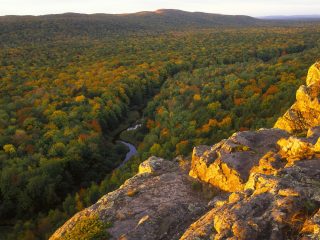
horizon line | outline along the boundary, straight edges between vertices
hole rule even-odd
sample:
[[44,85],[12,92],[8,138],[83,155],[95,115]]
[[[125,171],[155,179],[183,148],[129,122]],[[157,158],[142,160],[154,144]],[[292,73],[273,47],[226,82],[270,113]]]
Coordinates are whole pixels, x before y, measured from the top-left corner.
[[190,11],[178,9],[162,8],[154,10],[144,10],[132,12],[115,13],[99,12],[94,13],[76,12],[69,11],[65,12],[61,12],[40,14],[34,15],[36,14],[8,14],[4,15],[0,14],[0,17],[18,16],[23,17],[38,17],[52,15],[74,14],[91,15],[99,15],[97,14],[106,15],[126,15],[142,13],[156,13],[162,10],[172,10],[185,12],[192,13],[198,13],[215,14],[219,15],[238,16],[246,16],[256,18],[280,17],[312,17],[312,16],[320,18],[320,14],[315,13],[311,14],[305,14],[301,13],[297,14],[292,14],[286,15],[288,14],[263,15],[255,16],[243,14],[229,14],[213,12],[195,11]]

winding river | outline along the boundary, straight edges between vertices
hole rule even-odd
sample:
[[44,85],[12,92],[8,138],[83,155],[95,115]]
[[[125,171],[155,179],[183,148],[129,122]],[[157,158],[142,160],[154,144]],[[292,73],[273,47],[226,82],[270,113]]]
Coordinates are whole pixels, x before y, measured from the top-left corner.
[[125,159],[123,161],[118,167],[119,168],[122,166],[134,156],[137,154],[137,150],[135,146],[127,142],[120,140],[117,141],[128,147],[129,149],[129,150],[126,155]]
[[[126,155],[124,160],[122,162],[118,167],[119,168],[125,164],[127,162],[134,156],[137,154],[137,150],[135,146],[132,144],[128,142],[126,142],[120,139],[120,134],[118,134],[116,141],[128,147],[129,150]],[[123,131],[130,131],[135,130],[140,127],[141,127],[141,124],[136,124],[135,126],[131,127],[128,128]]]

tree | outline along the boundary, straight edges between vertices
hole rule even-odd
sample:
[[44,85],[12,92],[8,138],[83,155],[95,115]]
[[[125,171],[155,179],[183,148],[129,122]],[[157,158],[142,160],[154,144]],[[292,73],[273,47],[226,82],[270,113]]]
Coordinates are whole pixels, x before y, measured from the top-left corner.
[[16,151],[15,147],[11,144],[7,144],[3,146],[3,150],[7,153],[12,155],[16,153]]

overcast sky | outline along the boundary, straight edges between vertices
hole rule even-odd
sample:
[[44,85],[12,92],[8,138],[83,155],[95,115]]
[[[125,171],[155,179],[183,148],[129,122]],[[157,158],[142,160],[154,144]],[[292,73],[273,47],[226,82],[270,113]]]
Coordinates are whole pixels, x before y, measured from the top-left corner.
[[84,13],[128,13],[142,11],[151,11],[165,8],[186,10],[189,11],[200,11],[213,13],[232,14],[240,14],[254,16],[281,15],[319,14],[320,10],[320,0],[0,0],[0,15],[25,15],[29,14],[34,15],[39,15],[55,13],[73,12]]

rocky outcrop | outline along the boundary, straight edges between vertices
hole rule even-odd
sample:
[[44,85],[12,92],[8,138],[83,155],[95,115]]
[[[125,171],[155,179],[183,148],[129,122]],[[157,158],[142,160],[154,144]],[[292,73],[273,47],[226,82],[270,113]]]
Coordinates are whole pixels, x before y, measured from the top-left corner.
[[[320,153],[319,149],[320,137],[318,127],[310,130],[307,138],[302,138],[291,136],[279,129],[265,129],[254,132],[240,132],[212,147],[201,146],[194,149],[190,175],[232,193],[223,199],[219,196],[212,200],[210,205],[214,207],[189,227],[181,238],[185,240],[202,239],[234,239],[249,240],[270,239],[274,240],[283,239],[300,239],[296,236],[303,236],[307,239],[320,239],[319,226],[319,213],[315,214],[320,208]],[[246,164],[245,168],[241,168],[242,164]]]
[[78,213],[54,233],[50,240],[64,239],[64,236],[77,227],[82,218],[86,218],[89,216],[97,216],[102,222],[111,222],[111,227],[107,229],[108,233],[112,236],[111,239],[146,239],[150,240],[155,239],[177,239],[192,222],[207,209],[208,198],[202,194],[203,193],[193,186],[199,184],[188,177],[188,173],[179,167],[179,163],[162,159],[161,158],[151,157],[140,165],[138,174],[124,183],[119,189],[104,196],[97,203],[86,209]]
[[221,189],[229,192],[240,191],[244,189],[244,186],[248,179],[251,169],[259,164],[260,159],[269,152],[276,151],[277,143],[278,140],[289,136],[285,131],[277,129],[262,129],[256,132],[251,132],[249,131],[236,133],[228,139],[220,142],[212,147],[204,146],[195,147],[193,151],[192,160],[192,165],[190,175]]
[[307,131],[310,127],[320,126],[320,117],[319,119],[320,111],[320,104],[319,100],[320,94],[320,64],[318,61],[310,68],[308,73],[307,80],[307,86],[304,85],[299,88],[296,94],[296,101],[290,109],[285,113],[283,117],[279,118],[274,127],[285,130],[291,133],[297,133]]
[[[62,239],[80,225],[83,218],[97,217],[99,221],[111,223],[107,230],[112,239],[137,239],[141,240],[158,239],[204,240],[211,239],[220,240],[224,239],[235,240],[285,240],[289,239],[312,240],[320,240],[320,110],[318,97],[320,89],[319,72],[320,67],[317,63],[310,68],[307,80],[308,86],[301,86],[297,93],[297,101],[277,123],[273,129],[263,129],[236,133],[229,138],[211,146],[199,146],[194,148],[191,163],[170,161],[155,157],[150,158],[139,166],[139,173],[127,181],[119,189],[104,196],[97,203],[77,214],[56,231],[51,240]],[[305,132],[305,137],[291,134]]]
[[318,83],[319,85],[320,77],[320,63],[319,61],[317,62],[310,67],[308,73],[306,81],[307,86],[308,85],[310,85],[314,83]]
[[[224,201],[219,201],[215,203],[215,207],[190,226],[181,238],[185,240],[202,239],[236,239],[249,240],[268,239],[273,240],[290,239],[294,239],[304,232],[305,236],[310,236],[313,234],[318,234],[319,228],[319,219],[318,215],[312,215],[319,209],[320,203],[320,183],[320,160],[318,159],[300,161],[297,165],[279,170],[276,174],[269,175],[258,173],[252,173],[248,181],[245,186],[244,191],[233,193]],[[316,237],[306,239],[320,239],[320,234]],[[301,231],[304,225],[305,230]]]

